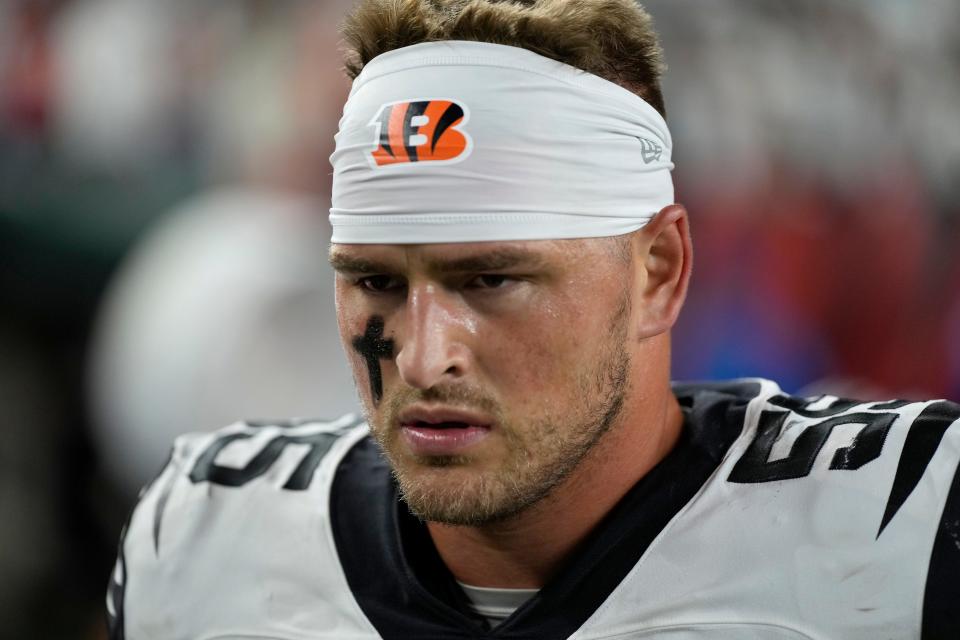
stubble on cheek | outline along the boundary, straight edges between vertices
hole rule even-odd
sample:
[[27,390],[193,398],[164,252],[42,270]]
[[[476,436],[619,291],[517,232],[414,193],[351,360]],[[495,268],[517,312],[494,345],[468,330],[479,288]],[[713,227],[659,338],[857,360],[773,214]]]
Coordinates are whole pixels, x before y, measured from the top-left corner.
[[[517,456],[525,458],[525,445],[505,416],[499,403],[488,394],[473,387],[457,386],[439,386],[424,390],[407,387],[387,390],[380,406],[368,416],[372,435],[386,455],[403,499],[414,514],[424,520],[465,524],[484,520],[497,508],[503,479],[512,477],[511,460]],[[433,403],[479,411],[492,418],[495,432],[473,452],[452,456],[417,456],[407,449],[400,434],[399,415],[404,408],[418,402]]]
[[627,381],[628,362],[622,350],[616,349],[604,357],[596,370],[582,371],[568,379],[564,386],[572,391],[563,403],[547,403],[543,400],[530,406],[538,409],[519,411],[523,418],[511,420],[500,413],[495,440],[486,444],[479,455],[421,458],[406,451],[400,438],[395,416],[410,399],[404,395],[387,396],[379,413],[383,420],[371,422],[373,433],[388,457],[403,498],[413,513],[422,519],[454,525],[477,526],[507,519],[542,499],[567,478],[615,421],[620,412]]
[[505,419],[500,403],[487,394],[473,387],[446,385],[433,387],[423,390],[409,387],[398,381],[397,387],[387,392],[384,400],[377,410],[369,415],[372,433],[388,455],[401,459],[408,459],[432,466],[449,466],[459,463],[467,463],[476,460],[471,456],[435,456],[423,457],[404,454],[400,441],[400,423],[399,416],[404,409],[414,404],[440,404],[457,408],[476,411],[490,417],[498,433],[508,438],[512,437],[510,430],[506,425]]
[[[582,356],[565,363],[550,349],[557,344],[547,340],[533,341],[519,357],[515,350],[510,361],[527,363],[523,376],[509,381],[499,380],[499,388],[528,389],[525,393],[513,393],[508,410],[481,390],[461,386],[432,388],[425,391],[407,388],[387,389],[382,404],[369,413],[372,432],[389,460],[402,495],[412,512],[422,519],[454,525],[477,526],[510,518],[545,497],[571,474],[618,418],[629,382],[630,359],[625,349],[628,297],[613,314],[604,342],[592,356],[592,362],[584,362]],[[416,401],[428,401],[481,410],[497,418],[496,433],[475,455],[420,458],[406,449],[400,435],[398,417],[403,408]]]

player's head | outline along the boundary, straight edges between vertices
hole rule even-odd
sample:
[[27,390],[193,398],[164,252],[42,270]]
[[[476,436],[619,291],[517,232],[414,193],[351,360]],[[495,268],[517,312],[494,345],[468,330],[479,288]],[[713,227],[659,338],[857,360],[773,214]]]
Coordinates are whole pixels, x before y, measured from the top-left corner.
[[411,45],[434,41],[480,41],[523,48],[606,79],[636,93],[661,114],[666,114],[659,80],[665,67],[661,48],[650,16],[632,0],[363,0],[348,18],[343,29],[347,45],[345,60],[347,74],[353,80],[367,64],[382,54]]
[[514,2],[487,0],[367,0],[347,20],[348,68],[356,78],[338,133],[331,215],[340,329],[374,435],[387,453],[408,503],[422,518],[455,524],[481,524],[514,515],[598,464],[629,428],[631,446],[655,445],[658,434],[644,432],[645,413],[662,411],[669,388],[669,334],[685,295],[691,256],[684,209],[672,204],[671,139],[662,116],[660,48],[646,12],[628,0],[549,0]]

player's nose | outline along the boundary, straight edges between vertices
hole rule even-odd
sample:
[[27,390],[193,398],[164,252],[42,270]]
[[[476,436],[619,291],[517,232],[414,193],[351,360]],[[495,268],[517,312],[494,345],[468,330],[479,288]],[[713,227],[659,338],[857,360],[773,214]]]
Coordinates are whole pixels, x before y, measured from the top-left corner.
[[404,329],[396,358],[396,362],[401,379],[410,386],[422,389],[430,388],[447,379],[454,379],[463,375],[467,370],[469,350],[462,340],[464,325],[463,318],[459,317],[456,302],[441,289],[433,285],[423,285],[410,287],[405,310]]

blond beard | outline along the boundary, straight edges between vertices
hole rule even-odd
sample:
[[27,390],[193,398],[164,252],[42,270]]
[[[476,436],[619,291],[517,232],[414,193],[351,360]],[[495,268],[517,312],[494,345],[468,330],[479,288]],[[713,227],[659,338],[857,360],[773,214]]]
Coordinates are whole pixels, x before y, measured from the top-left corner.
[[[424,390],[405,388],[384,398],[379,420],[369,413],[372,434],[388,458],[403,499],[414,514],[423,520],[453,525],[478,526],[508,519],[541,500],[568,477],[614,424],[622,409],[629,382],[630,359],[624,347],[628,301],[624,301],[613,317],[611,336],[595,367],[577,376],[575,393],[570,394],[571,406],[552,414],[548,412],[517,426],[503,420],[503,412],[497,403],[477,389],[459,386],[439,386]],[[402,408],[416,401],[430,401],[482,410],[493,418],[506,442],[509,457],[502,466],[484,471],[470,470],[470,456],[411,456],[403,452],[399,441],[396,417]]]

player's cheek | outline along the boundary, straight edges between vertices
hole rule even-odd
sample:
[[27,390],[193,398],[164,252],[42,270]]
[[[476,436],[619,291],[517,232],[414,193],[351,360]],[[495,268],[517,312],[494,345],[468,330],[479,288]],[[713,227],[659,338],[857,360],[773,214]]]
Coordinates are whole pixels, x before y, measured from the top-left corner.
[[525,323],[516,323],[496,333],[497,338],[485,343],[490,349],[484,353],[485,368],[492,369],[502,391],[518,412],[537,412],[544,406],[564,406],[578,397],[577,376],[593,360],[596,342],[603,338],[584,332],[575,320],[567,317],[533,313]]
[[341,339],[342,341],[347,334],[346,330],[353,314],[351,312],[354,305],[350,298],[346,279],[337,274],[334,284],[334,304],[338,327]]
[[338,282],[336,289],[335,304],[338,329],[342,347],[353,375],[356,387],[363,402],[369,402],[369,392],[364,382],[364,361],[361,355],[353,348],[352,343],[357,336],[362,336],[364,332],[364,320],[366,316],[362,304],[359,304],[349,289]]
[[354,351],[349,347],[354,336],[363,335],[366,320],[371,313],[367,302],[351,281],[344,277],[337,277],[335,289],[335,306],[338,328],[342,344],[349,359],[353,360]]

